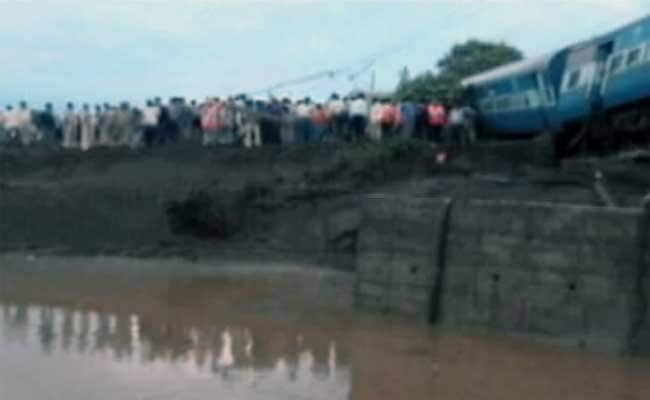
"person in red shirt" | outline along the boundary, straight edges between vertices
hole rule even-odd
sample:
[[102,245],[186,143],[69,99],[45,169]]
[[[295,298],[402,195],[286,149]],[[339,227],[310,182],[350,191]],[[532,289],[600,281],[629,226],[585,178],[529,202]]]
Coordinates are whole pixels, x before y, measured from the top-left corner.
[[427,106],[427,116],[428,120],[427,139],[430,141],[440,141],[442,132],[447,123],[447,119],[448,119],[446,107],[441,103],[435,101]]

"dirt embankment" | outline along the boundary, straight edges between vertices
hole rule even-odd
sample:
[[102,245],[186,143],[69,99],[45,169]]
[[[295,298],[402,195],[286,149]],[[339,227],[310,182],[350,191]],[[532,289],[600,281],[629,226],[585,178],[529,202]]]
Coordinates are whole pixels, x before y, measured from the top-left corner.
[[[224,252],[241,252],[248,255],[295,254],[348,267],[354,256],[356,235],[359,219],[355,206],[359,195],[374,192],[469,198],[499,198],[599,205],[601,200],[592,187],[593,164],[585,163],[567,169],[534,167],[526,159],[527,143],[481,145],[441,166],[435,162],[436,150],[427,144],[415,142],[394,142],[378,145],[339,146],[335,145],[282,148],[270,147],[249,151],[238,149],[207,149],[177,146],[137,152],[123,149],[97,149],[85,153],[31,149],[0,149],[0,251],[33,250],[80,254],[112,254],[141,256],[180,255],[193,258]],[[618,171],[614,182],[607,181],[612,197],[622,205],[636,205],[645,188],[635,177],[627,181],[620,176],[637,176]],[[644,165],[633,164],[638,176],[647,176]]]

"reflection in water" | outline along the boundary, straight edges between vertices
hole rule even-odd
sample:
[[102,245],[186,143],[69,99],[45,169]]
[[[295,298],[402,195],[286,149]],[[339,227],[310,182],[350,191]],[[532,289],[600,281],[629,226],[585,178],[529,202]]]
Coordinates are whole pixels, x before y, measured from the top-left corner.
[[174,400],[234,399],[251,400],[297,399],[332,400],[355,399],[364,400],[391,399],[425,400],[490,399],[516,400],[579,399],[602,400],[618,399],[643,400],[650,398],[650,362],[572,352],[515,340],[440,333],[423,324],[392,318],[374,316],[312,302],[314,297],[324,298],[320,289],[296,296],[293,278],[271,283],[250,276],[226,279],[213,272],[184,270],[190,266],[179,263],[171,274],[161,273],[156,264],[149,273],[138,272],[131,261],[121,260],[117,272],[109,273],[116,266],[100,259],[89,274],[83,265],[64,271],[70,260],[46,260],[38,271],[17,261],[15,270],[2,270],[8,264],[0,257],[0,400],[62,399],[71,400],[106,400],[123,399]]
[[232,336],[229,329],[225,329],[221,335],[221,350],[217,360],[216,361],[216,366],[215,371],[224,370],[232,366],[235,362],[232,350]]
[[54,312],[53,308],[49,307],[42,307],[40,310],[40,314],[39,325],[38,330],[42,349],[44,353],[49,353],[52,351],[52,347],[54,336]]
[[[42,353],[49,357],[69,353],[82,355],[100,360],[124,363],[135,360],[142,366],[153,365],[162,362],[183,365],[185,372],[192,371],[196,374],[208,372],[224,382],[243,384],[267,394],[272,398],[283,398],[287,391],[276,389],[290,382],[299,382],[293,388],[303,394],[308,387],[334,397],[323,396],[314,398],[344,399],[350,379],[346,367],[336,364],[336,346],[331,341],[324,360],[316,360],[313,351],[303,347],[304,339],[301,335],[296,340],[297,346],[287,347],[283,336],[268,335],[265,341],[268,354],[257,355],[255,334],[250,328],[214,327],[196,326],[180,327],[167,323],[158,324],[153,321],[143,321],[139,315],[116,315],[48,306],[20,306],[4,303],[2,307],[2,315],[0,343],[15,344],[28,348],[38,345]],[[328,370],[330,377],[338,377],[338,381],[327,380],[317,374],[317,363]],[[211,368],[205,369],[206,359],[211,359]],[[30,325],[35,331],[35,335],[29,335]],[[287,360],[295,360],[291,365]]]

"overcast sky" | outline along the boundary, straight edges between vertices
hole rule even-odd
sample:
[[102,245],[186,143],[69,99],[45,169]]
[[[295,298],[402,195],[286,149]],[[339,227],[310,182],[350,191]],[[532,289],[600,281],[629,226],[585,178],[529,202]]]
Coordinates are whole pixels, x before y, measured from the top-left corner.
[[[318,98],[334,90],[345,92],[356,87],[368,89],[374,68],[377,88],[387,90],[395,87],[400,67],[408,66],[412,74],[433,68],[436,62],[453,44],[473,37],[488,40],[505,41],[521,49],[530,57],[609,30],[650,12],[650,0],[537,0],[321,1],[275,0],[260,1],[190,0],[148,1],[116,0],[0,0],[0,37],[2,44],[0,60],[0,104],[26,99],[37,107],[47,100],[60,104],[66,100],[95,102],[127,100],[137,102],[147,97],[181,95],[192,98],[262,90],[277,83],[332,69],[343,71],[336,76],[277,91],[277,95],[301,96],[308,93]],[[365,68],[374,56],[376,61],[372,69]]]

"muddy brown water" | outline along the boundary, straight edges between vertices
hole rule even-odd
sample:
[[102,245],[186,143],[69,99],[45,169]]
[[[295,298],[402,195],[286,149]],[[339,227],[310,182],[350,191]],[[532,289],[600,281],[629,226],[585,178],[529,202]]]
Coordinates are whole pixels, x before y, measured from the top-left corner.
[[179,260],[149,261],[108,258],[47,258],[16,254],[0,256],[0,399],[134,400],[147,399],[368,399],[451,399],[650,399],[650,361],[568,351],[520,340],[441,332],[423,323],[354,311],[352,298],[353,276],[306,266],[257,262],[217,262],[191,263]]

